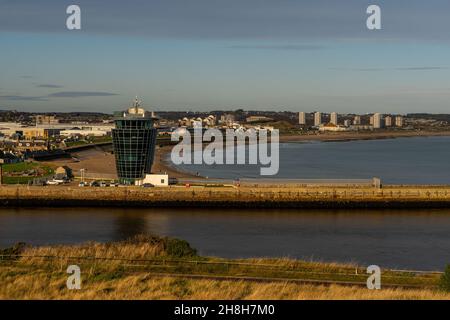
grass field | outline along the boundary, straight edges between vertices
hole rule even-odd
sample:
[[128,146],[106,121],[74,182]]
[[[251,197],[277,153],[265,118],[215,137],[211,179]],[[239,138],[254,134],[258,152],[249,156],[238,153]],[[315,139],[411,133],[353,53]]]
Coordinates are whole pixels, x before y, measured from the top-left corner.
[[[37,177],[44,177],[50,175],[54,173],[54,168],[50,167],[51,166],[41,164],[37,162],[21,162],[19,163],[11,164],[7,164],[3,165],[3,182],[6,184],[27,184],[31,180]],[[36,176],[7,176],[15,173],[19,173],[24,172],[30,170],[36,170],[41,173]]]
[[[308,262],[288,259],[260,259],[228,260],[198,256],[188,243],[175,239],[141,236],[127,241],[106,244],[94,243],[72,246],[32,247],[18,247],[0,252],[4,255],[0,263],[0,299],[450,299],[450,294],[437,288],[441,275],[432,273],[428,274],[420,274],[382,270],[382,290],[368,290],[364,284],[368,276],[363,268],[353,265]],[[82,290],[68,290],[66,286],[67,275],[66,270],[68,266],[75,264],[81,267]],[[7,256],[18,253],[17,257]]]

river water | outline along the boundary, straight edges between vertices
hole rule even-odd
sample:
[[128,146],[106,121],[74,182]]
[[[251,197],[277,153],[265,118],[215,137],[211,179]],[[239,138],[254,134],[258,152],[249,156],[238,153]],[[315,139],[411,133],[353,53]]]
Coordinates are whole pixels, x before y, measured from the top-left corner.
[[147,209],[67,208],[50,208],[24,209],[0,209],[0,246],[9,246],[16,242],[22,241],[33,245],[78,243],[92,240],[99,241],[120,240],[141,233],[148,233],[178,237],[189,241],[191,245],[199,250],[200,254],[232,258],[249,257],[288,257],[318,261],[356,262],[365,265],[372,264],[393,268],[421,270],[443,270],[444,266],[450,262],[450,210],[361,211],[325,211],[269,210],[197,209],[192,208],[178,209],[151,208]]

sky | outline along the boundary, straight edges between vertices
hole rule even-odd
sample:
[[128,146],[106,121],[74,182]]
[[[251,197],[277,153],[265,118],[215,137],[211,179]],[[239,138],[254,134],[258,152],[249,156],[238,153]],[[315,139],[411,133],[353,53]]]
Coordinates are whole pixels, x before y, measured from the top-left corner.
[[[114,0],[0,0],[0,108],[37,112],[95,111],[108,113],[127,108],[138,95],[146,109],[158,111],[201,111],[246,109],[251,110],[314,111],[349,113],[411,113],[415,112],[450,113],[450,1],[446,0],[371,0],[145,0],[118,1]],[[76,3],[81,9],[81,30],[67,30],[66,25],[66,7]],[[372,4],[380,5],[382,30],[367,30],[367,7]]]

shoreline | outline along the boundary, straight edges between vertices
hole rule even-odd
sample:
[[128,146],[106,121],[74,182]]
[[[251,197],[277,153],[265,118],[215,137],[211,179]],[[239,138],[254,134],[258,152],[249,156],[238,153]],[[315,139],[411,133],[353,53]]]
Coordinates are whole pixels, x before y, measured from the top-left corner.
[[[49,161],[44,161],[43,164],[48,164],[56,167],[66,165],[72,168],[78,176],[80,168],[85,168],[87,172],[87,178],[94,178],[98,180],[108,179],[112,180],[117,178],[116,173],[114,156],[110,152],[103,148],[98,147],[73,153],[72,156],[79,159],[74,162],[74,158],[66,159],[57,159]],[[321,142],[346,142],[368,140],[374,140],[421,137],[439,137],[450,136],[450,131],[438,131],[434,132],[426,131],[415,132],[407,131],[395,131],[393,132],[371,132],[359,133],[355,132],[351,133],[327,133],[312,135],[284,135],[280,136],[280,143],[307,143],[320,141]],[[166,160],[173,146],[167,145],[161,147],[157,147],[152,168],[152,173],[166,173],[171,177],[179,179],[194,180],[206,180],[206,178],[191,172],[185,171],[172,164]]]
[[402,132],[402,131],[384,132],[363,132],[341,133],[343,132],[335,133],[323,133],[311,135],[281,135],[279,140],[281,143],[286,142],[306,142],[310,141],[333,142],[346,142],[350,141],[373,140],[378,140],[402,138],[429,137],[441,137],[450,136],[450,131],[413,131],[415,132],[407,131]]
[[[408,132],[388,132],[354,133],[329,133],[310,135],[281,135],[279,141],[281,143],[304,143],[320,141],[321,142],[343,142],[360,141],[379,140],[403,138],[430,137],[445,137],[450,136],[450,131],[442,131],[432,132],[428,131]],[[205,177],[196,175],[195,174],[178,169],[176,166],[165,161],[173,146],[169,145],[157,149],[155,153],[155,160],[152,169],[155,173],[166,172],[169,176],[180,179],[196,179],[201,180],[206,179]],[[227,178],[219,178],[223,180]]]

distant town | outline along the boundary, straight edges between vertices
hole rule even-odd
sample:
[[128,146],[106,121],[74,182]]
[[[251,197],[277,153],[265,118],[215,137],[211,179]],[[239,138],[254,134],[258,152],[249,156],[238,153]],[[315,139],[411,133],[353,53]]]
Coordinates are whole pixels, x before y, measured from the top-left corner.
[[[192,112],[167,111],[150,114],[160,146],[163,141],[170,142],[171,133],[179,127],[190,129],[200,126],[206,128],[231,129],[245,131],[251,129],[258,131],[262,129],[269,130],[278,129],[281,137],[296,138],[312,138],[325,135],[344,135],[349,138],[363,134],[384,134],[429,132],[433,133],[450,131],[450,114],[383,114],[379,113],[367,114],[346,114],[314,112],[262,111],[247,111],[241,109],[233,111]],[[68,157],[78,161],[70,152],[84,147],[93,146],[111,145],[115,123],[113,114],[72,112],[66,113],[34,113],[14,111],[0,111],[0,165],[17,165],[11,169],[4,166],[2,183],[16,183],[43,184],[39,179],[58,174],[57,169],[47,165],[36,165],[36,162],[50,160],[55,158]],[[71,174],[59,167],[60,179]]]

